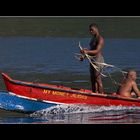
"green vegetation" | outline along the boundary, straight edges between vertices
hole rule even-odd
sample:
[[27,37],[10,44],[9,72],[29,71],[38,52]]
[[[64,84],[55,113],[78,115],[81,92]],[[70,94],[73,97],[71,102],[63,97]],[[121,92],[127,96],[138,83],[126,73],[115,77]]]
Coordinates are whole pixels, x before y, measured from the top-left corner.
[[39,36],[60,37],[89,37],[88,26],[93,22],[97,23],[99,26],[101,30],[103,36],[107,38],[139,38],[140,36],[140,17],[0,17],[0,36]]

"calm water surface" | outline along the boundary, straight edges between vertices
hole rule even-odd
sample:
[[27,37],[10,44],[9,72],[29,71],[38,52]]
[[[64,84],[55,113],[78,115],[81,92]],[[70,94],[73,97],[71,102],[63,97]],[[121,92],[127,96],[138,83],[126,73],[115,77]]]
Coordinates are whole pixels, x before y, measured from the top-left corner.
[[[69,86],[69,87],[84,88],[90,89],[89,67],[88,61],[80,62],[74,58],[75,53],[79,53],[78,42],[80,41],[82,46],[85,48],[88,48],[89,38],[55,38],[47,37],[49,38],[35,37],[0,37],[0,70],[9,74],[12,78],[21,80],[26,81],[30,81],[44,83],[48,83]],[[37,112],[33,114],[29,115],[4,111],[0,111],[0,123],[64,123],[128,123],[140,123],[140,108],[130,107],[108,107],[100,106],[102,107],[92,106],[58,106],[56,107]],[[138,77],[137,82],[140,86],[140,69],[139,71],[140,65],[139,61],[140,59],[139,53],[140,51],[140,39],[105,39],[105,46],[103,51],[106,63],[114,65],[124,70],[132,68],[138,71]],[[107,92],[115,91],[116,90],[109,78],[103,78],[104,87]],[[119,82],[122,78],[122,74],[118,70],[114,69],[108,69],[111,73],[112,77]],[[0,76],[0,88],[5,90],[5,87],[2,79]]]

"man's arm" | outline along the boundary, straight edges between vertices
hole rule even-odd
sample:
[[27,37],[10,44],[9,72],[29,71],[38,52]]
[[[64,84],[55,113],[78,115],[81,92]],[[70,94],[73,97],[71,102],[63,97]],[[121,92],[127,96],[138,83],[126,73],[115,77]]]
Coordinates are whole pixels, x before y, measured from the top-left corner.
[[139,98],[140,96],[140,92],[136,83],[137,82],[133,82],[132,84],[134,92],[136,93]]
[[100,52],[104,45],[104,40],[105,39],[101,38],[98,45],[97,46],[96,50],[89,50],[85,49],[81,50],[81,53],[91,55],[91,56],[95,55]]

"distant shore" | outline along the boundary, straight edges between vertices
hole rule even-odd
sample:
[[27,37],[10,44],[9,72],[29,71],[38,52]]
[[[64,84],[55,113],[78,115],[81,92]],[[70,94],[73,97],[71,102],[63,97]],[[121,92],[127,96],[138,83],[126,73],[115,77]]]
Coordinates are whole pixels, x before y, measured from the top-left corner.
[[140,38],[140,17],[0,17],[0,37],[15,36],[33,36],[54,37],[89,37],[88,26],[93,22],[97,23],[99,25],[102,35],[107,38]]

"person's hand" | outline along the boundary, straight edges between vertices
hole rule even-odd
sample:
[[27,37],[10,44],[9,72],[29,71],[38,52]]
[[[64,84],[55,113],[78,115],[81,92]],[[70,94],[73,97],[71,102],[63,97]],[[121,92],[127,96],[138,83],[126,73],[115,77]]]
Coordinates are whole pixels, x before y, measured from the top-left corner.
[[137,98],[140,99],[140,97]]
[[87,54],[88,53],[88,49],[84,49],[80,51],[82,54]]
[[84,59],[83,55],[82,57],[81,55],[79,58],[80,61],[83,61]]

